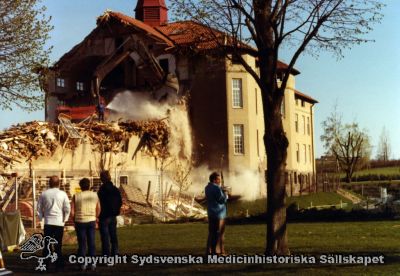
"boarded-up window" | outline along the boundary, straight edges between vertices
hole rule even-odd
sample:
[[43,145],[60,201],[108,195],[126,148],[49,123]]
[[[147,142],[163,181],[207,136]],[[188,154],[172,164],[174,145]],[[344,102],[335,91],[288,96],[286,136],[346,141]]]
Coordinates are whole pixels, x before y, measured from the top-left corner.
[[158,8],[157,7],[155,8],[148,8],[144,9],[144,18],[147,19],[160,19],[160,12]]

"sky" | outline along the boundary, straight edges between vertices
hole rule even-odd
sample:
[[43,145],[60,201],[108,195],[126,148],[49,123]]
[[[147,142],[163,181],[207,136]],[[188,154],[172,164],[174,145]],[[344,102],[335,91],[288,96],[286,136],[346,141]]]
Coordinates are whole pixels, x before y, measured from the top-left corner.
[[[320,136],[322,132],[321,124],[331,113],[336,103],[344,123],[358,122],[360,127],[367,130],[371,140],[373,158],[376,154],[376,150],[382,130],[385,126],[391,146],[391,158],[400,159],[400,123],[396,120],[400,120],[400,15],[400,0],[385,0],[386,6],[383,11],[384,17],[381,24],[375,25],[373,31],[367,36],[376,41],[354,46],[351,50],[344,50],[344,58],[339,60],[330,54],[322,52],[318,58],[305,55],[301,56],[295,66],[302,73],[296,77],[296,89],[311,96],[319,102],[315,107],[315,129],[316,157],[321,156],[324,152]],[[137,0],[42,0],[47,9],[46,13],[52,16],[51,24],[55,26],[48,44],[54,47],[51,56],[52,63],[56,61],[75,45],[83,40],[96,25],[96,18],[108,9],[133,16]],[[44,110],[30,113],[15,108],[11,111],[0,111],[0,130],[17,123],[35,120],[44,120]],[[285,62],[289,60],[283,51],[280,59]]]

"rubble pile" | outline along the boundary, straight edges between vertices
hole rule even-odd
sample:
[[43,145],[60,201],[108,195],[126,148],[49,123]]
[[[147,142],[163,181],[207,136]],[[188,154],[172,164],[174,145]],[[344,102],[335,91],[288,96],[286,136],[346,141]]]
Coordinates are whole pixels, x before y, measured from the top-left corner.
[[161,120],[156,121],[137,121],[110,123],[91,122],[84,124],[71,124],[74,129],[78,131],[83,139],[69,139],[68,131],[58,124],[46,122],[41,122],[35,121],[17,125],[12,127],[7,130],[0,132],[0,169],[15,162],[21,163],[44,156],[52,156],[59,146],[73,150],[84,140],[88,140],[93,145],[95,150],[102,152],[118,152],[122,146],[122,142],[135,135],[141,138],[141,145],[151,156],[158,156],[160,152],[165,152],[168,143],[169,131],[166,123]]
[[59,126],[45,122],[40,122],[34,121],[29,123],[19,124],[7,130],[0,133],[0,167],[3,167],[7,164],[15,162],[21,163],[27,160],[41,156],[48,156],[52,155],[58,146],[59,142],[57,136]]
[[207,215],[207,211],[197,202],[196,202],[194,197],[184,193],[180,193],[172,190],[169,194],[165,201],[165,212],[167,220],[182,217],[189,217],[197,219],[205,218]]
[[123,204],[121,213],[127,216],[132,216],[136,217],[145,216],[149,217],[150,216],[159,221],[168,221],[175,220],[179,218],[188,218],[201,219],[207,217],[207,211],[199,204],[194,199],[194,197],[184,193],[180,193],[176,191],[172,190],[166,195],[165,195],[161,201],[159,199],[159,194],[152,194],[150,197],[152,198],[151,203],[143,194],[140,188],[135,187],[128,185],[121,185],[121,189],[123,193]]

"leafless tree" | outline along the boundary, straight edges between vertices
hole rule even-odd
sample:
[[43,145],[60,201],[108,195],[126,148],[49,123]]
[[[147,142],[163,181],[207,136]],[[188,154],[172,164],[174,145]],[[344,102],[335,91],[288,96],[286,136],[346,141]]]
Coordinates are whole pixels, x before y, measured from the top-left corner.
[[385,127],[383,127],[382,130],[379,140],[378,148],[377,153],[377,160],[382,161],[385,165],[387,161],[389,161],[391,153],[391,147],[390,142],[389,135]]
[[[367,41],[364,35],[370,31],[373,24],[380,21],[382,4],[377,0],[201,0],[170,0],[177,19],[190,19],[226,33],[228,39],[218,40],[220,49],[224,50],[224,53],[237,59],[247,71],[254,78],[261,90],[265,120],[265,130],[264,141],[268,160],[267,171],[267,233],[266,254],[290,254],[287,239],[284,172],[287,155],[288,140],[284,132],[280,112],[280,108],[289,76],[301,54],[306,51],[317,56],[319,50],[330,51],[341,58],[343,49]],[[279,53],[283,46],[288,46],[291,51],[291,58],[285,71],[280,85],[277,80],[277,68]],[[249,50],[257,58],[259,66],[259,73],[241,57],[244,48],[243,41],[253,46]],[[213,36],[217,33],[212,31]]]
[[49,23],[51,19],[45,16],[45,7],[39,5],[40,0],[20,1],[22,0],[2,0],[0,3],[0,109],[10,109],[15,105],[26,110],[35,110],[44,107],[43,94],[39,92],[40,88],[39,72],[48,66],[49,58],[50,48],[46,49],[45,44],[49,37],[49,33],[52,28]]
[[326,120],[322,124],[324,132],[320,137],[323,142],[328,155],[333,155],[335,158],[341,170],[346,173],[346,182],[351,182],[351,179],[354,172],[369,160],[371,152],[370,139],[365,130],[360,130],[357,123],[345,124],[343,126],[341,118],[337,111],[336,105],[334,110]]

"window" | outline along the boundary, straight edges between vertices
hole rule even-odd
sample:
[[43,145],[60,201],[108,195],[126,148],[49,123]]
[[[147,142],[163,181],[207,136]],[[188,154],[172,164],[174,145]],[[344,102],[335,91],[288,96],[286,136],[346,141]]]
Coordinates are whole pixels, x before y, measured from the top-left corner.
[[84,91],[84,83],[82,82],[76,82],[76,89],[79,91]]
[[284,119],[285,117],[285,98],[283,98],[282,100],[281,107],[281,111],[280,109],[281,115]]
[[242,79],[232,79],[232,93],[233,107],[236,108],[243,108],[242,88]]
[[307,117],[307,134],[310,135],[310,117]]
[[56,79],[57,87],[65,87],[65,80],[62,78],[58,78]]
[[303,100],[301,100],[301,106],[304,107],[305,107],[305,101]]
[[299,99],[296,98],[295,101],[296,106],[300,105],[298,103]]
[[306,120],[304,115],[302,115],[303,123],[303,133],[305,136],[306,132]]
[[256,116],[258,113],[258,92],[256,87],[255,89],[255,104]]
[[311,163],[312,157],[311,151],[311,147],[312,146],[308,145],[309,153],[309,163]]
[[300,161],[300,154],[299,149],[299,145],[297,142],[296,147],[296,159],[299,164]]
[[119,184],[122,185],[128,185],[128,176],[120,176],[119,180]]
[[243,125],[239,124],[233,126],[233,130],[234,146],[234,154],[244,154],[244,134]]
[[295,114],[295,131],[298,132],[299,132],[298,127],[298,114]]
[[128,153],[129,149],[129,139],[127,139],[122,142],[122,147],[121,151],[124,152]]
[[307,155],[306,146],[307,145],[303,144],[304,154],[304,163],[308,162],[307,161]]
[[259,133],[258,128],[256,134],[257,149],[257,156],[259,157],[260,156],[259,151]]

